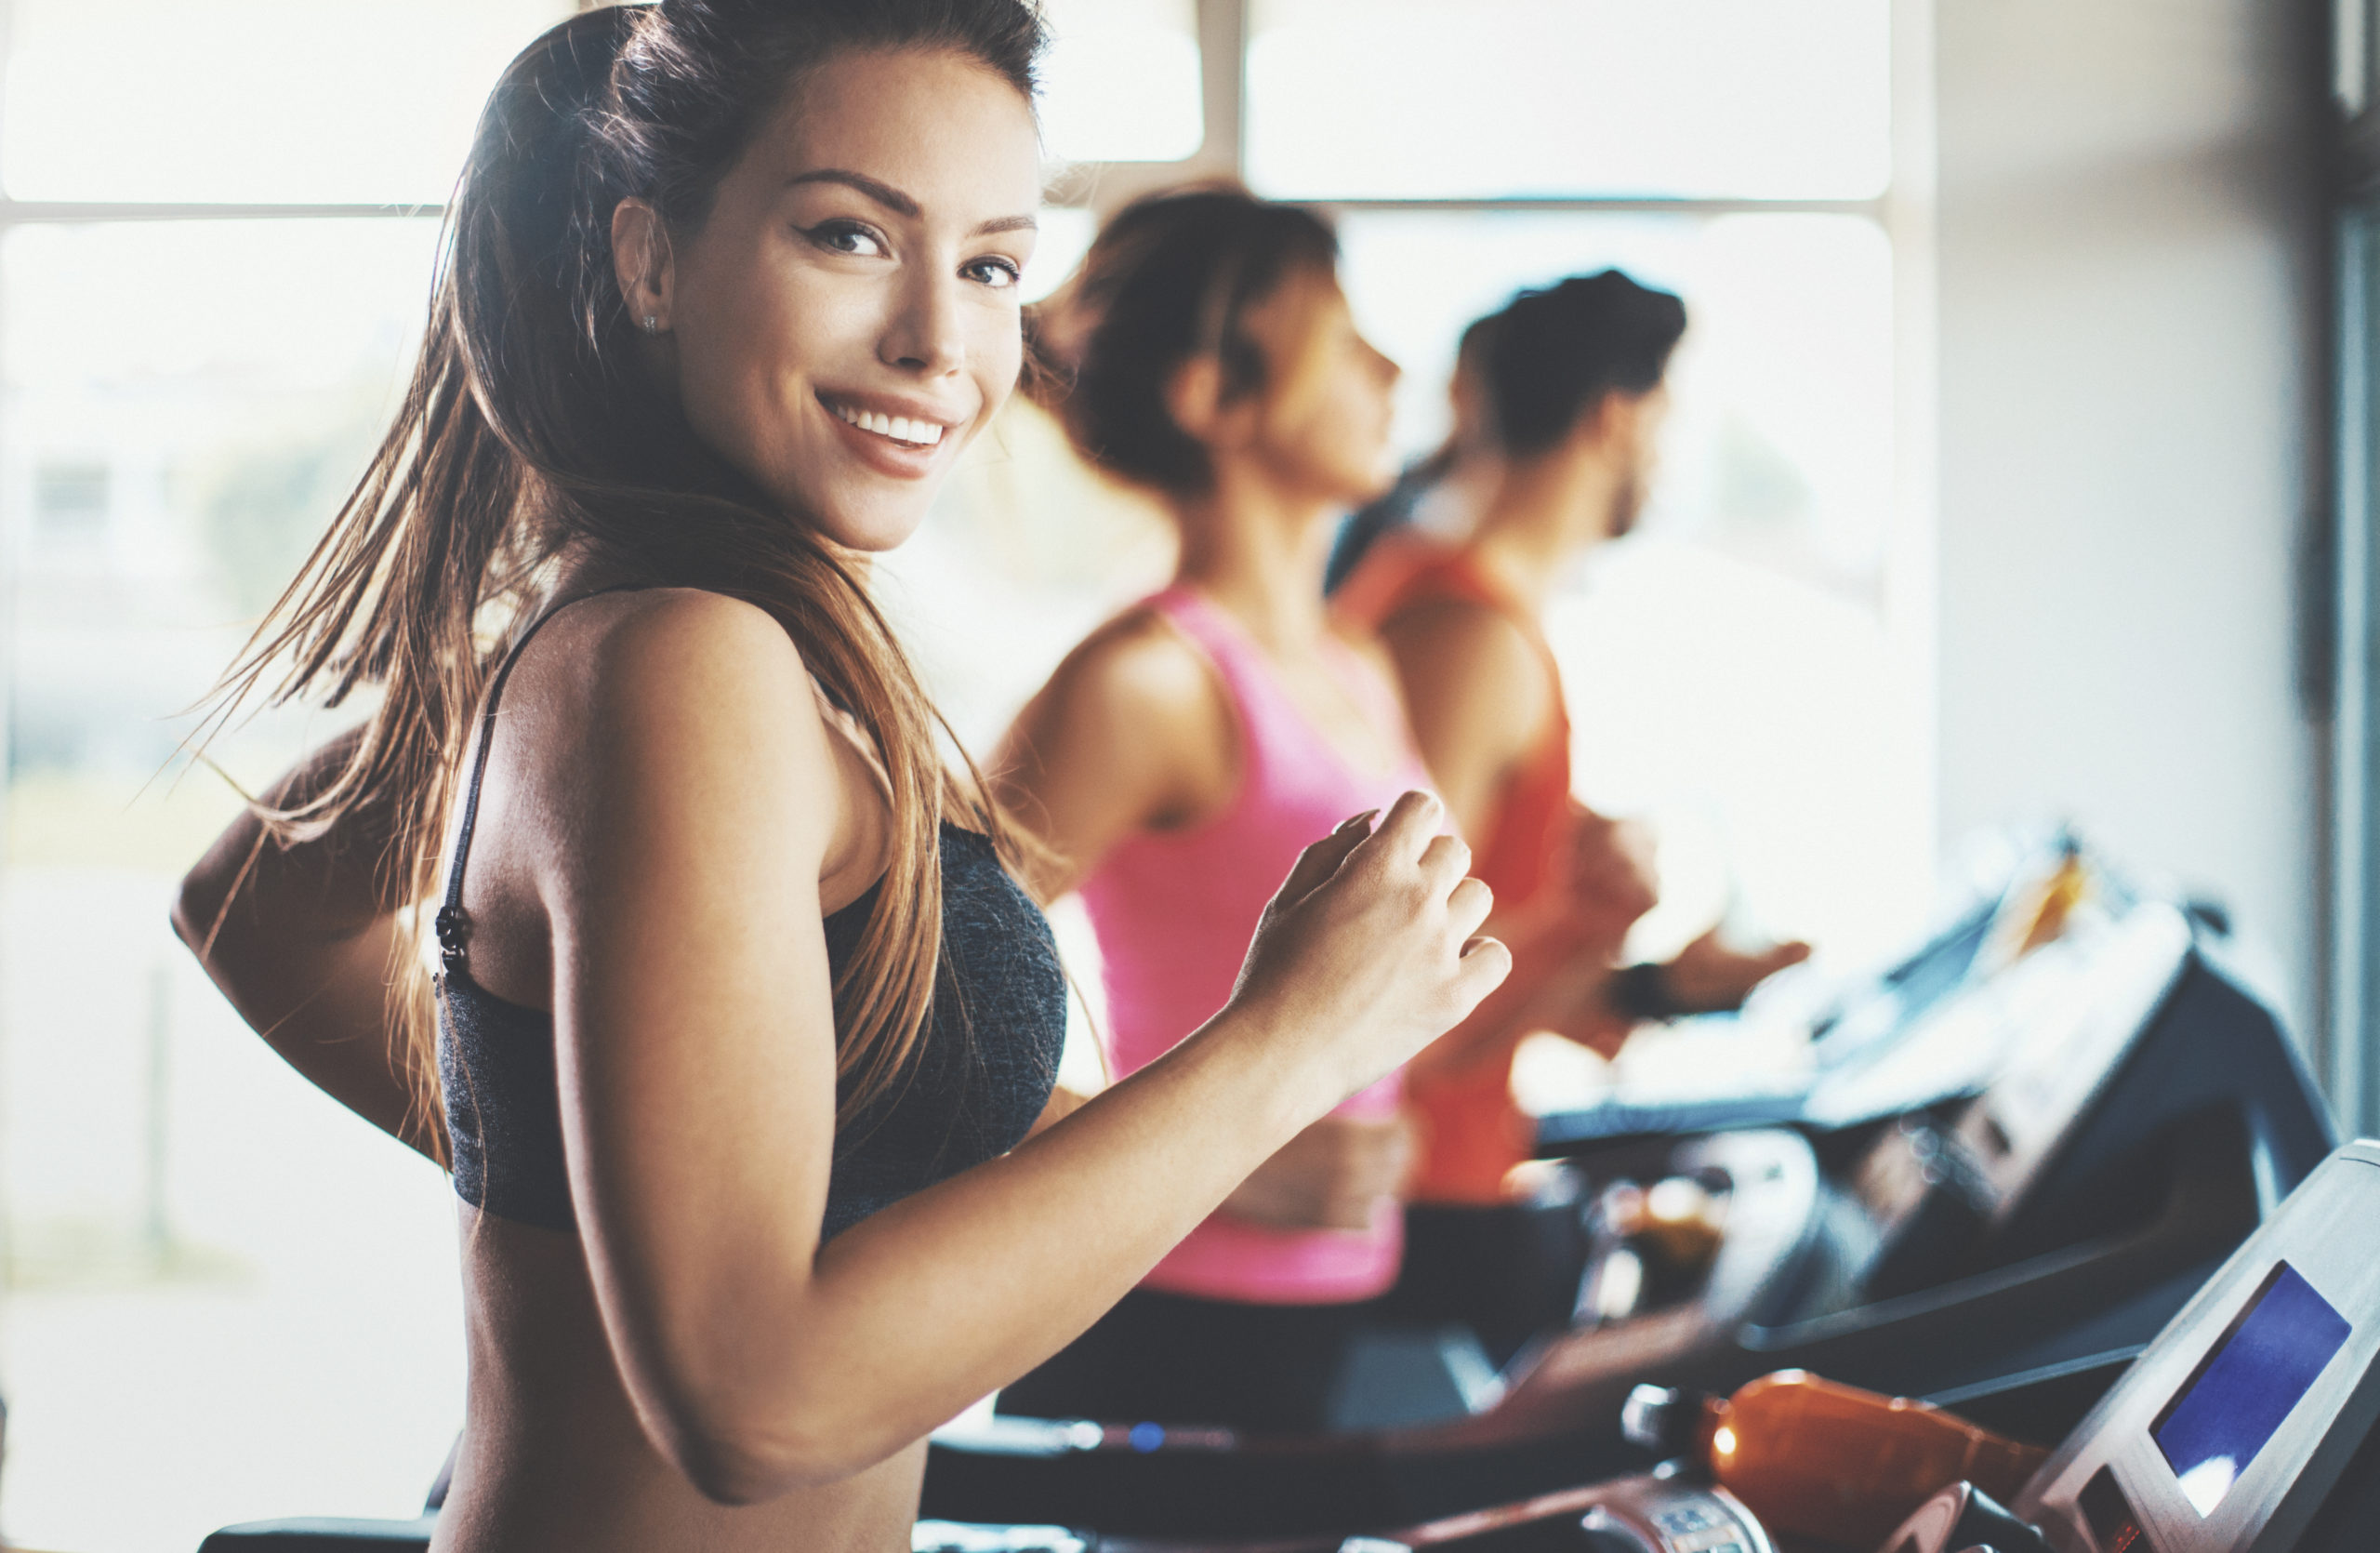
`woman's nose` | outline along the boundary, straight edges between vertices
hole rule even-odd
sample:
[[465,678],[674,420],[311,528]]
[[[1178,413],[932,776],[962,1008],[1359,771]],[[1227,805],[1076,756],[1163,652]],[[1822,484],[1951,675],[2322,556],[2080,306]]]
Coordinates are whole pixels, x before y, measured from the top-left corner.
[[879,348],[879,358],[889,365],[919,376],[938,376],[956,370],[966,360],[955,278],[923,274],[902,287]]

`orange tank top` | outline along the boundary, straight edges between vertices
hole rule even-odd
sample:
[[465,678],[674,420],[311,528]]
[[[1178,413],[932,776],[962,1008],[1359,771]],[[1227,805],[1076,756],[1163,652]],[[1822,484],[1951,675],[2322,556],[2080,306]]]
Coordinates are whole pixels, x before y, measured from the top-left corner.
[[[1493,889],[1500,909],[1524,907],[1546,885],[1570,818],[1570,729],[1555,659],[1533,613],[1483,568],[1468,551],[1408,533],[1383,538],[1337,594],[1336,604],[1355,622],[1374,631],[1398,614],[1421,604],[1447,599],[1496,610],[1523,632],[1542,662],[1553,695],[1553,711],[1541,735],[1499,791],[1484,836],[1474,837],[1474,872]],[[1420,1055],[1408,1069],[1408,1100],[1423,1127],[1422,1161],[1412,1189],[1420,1201],[1474,1202],[1501,1201],[1507,1173],[1534,1154],[1535,1124],[1511,1097],[1511,1071],[1517,1033],[1494,1053],[1468,1055],[1461,1062],[1432,1061],[1435,1048]],[[1468,1051],[1467,1026],[1442,1038],[1443,1049]]]

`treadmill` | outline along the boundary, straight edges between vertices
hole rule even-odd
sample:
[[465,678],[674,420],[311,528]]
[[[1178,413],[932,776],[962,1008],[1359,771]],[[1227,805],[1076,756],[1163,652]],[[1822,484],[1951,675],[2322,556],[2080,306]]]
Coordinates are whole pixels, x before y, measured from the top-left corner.
[[[2098,904],[2122,910],[2137,892],[2068,828],[1984,831],[1962,849],[1967,863],[1950,901],[1913,947],[1876,971],[1853,978],[1786,1017],[1807,1038],[1807,1069],[1721,1093],[1683,1097],[1653,1088],[1625,1086],[1597,1103],[1540,1119],[1540,1151],[1559,1155],[1618,1142],[1762,1126],[1841,1127],[1923,1108],[1989,1080],[1995,1053],[1973,1028],[1998,996],[1993,984],[2014,961],[2058,935],[2073,911]],[[1723,1024],[1744,1016],[1722,1014],[1702,1018]],[[2211,908],[2186,907],[2213,922]]]
[[[2380,1145],[2366,1140],[2337,1149],[2204,1284],[2138,1357],[2077,1403],[2063,1376],[2018,1377],[1986,1400],[2081,1413],[2003,1517],[1951,1488],[1920,1509],[1874,1553],[2365,1553],[2380,1542]],[[1672,1463],[1653,1470],[1396,1530],[1250,1541],[1099,1535],[1054,1526],[919,1523],[911,1553],[1787,1553],[1738,1498]],[[227,1529],[207,1542],[201,1553],[393,1553],[424,1546],[427,1533],[403,1523],[291,1523]]]
[[[2364,1141],[2338,1148],[2107,1386],[2002,1516],[1953,1488],[1922,1507],[1874,1553],[2366,1553],[2380,1543],[2380,1143]],[[1244,1541],[1091,1535],[1052,1527],[919,1525],[916,1553],[1779,1553],[1779,1545],[1739,1500],[1674,1462],[1655,1470],[1382,1533]],[[2050,1389],[2038,1380],[2002,1392]]]
[[[1719,1391],[1787,1366],[1898,1395],[1943,1393],[2145,1343],[2334,1147],[2330,1120],[2277,1015],[2227,963],[2218,934],[2181,907],[2106,883],[2075,893],[2079,853],[2059,850],[2072,899],[2053,930],[1998,897],[1951,936],[1958,972],[1904,1030],[1811,1086],[1800,1127],[1744,1127],[1686,1137],[1603,1135],[1568,1146],[1594,1246],[1571,1320],[1494,1366],[1460,1328],[1384,1333],[1381,1359],[1439,1359],[1435,1409],[1416,1417],[1413,1386],[1373,1387],[1395,1410],[1316,1438],[1247,1438],[1192,1420],[977,1420],[937,1434],[926,1476],[925,1513],[956,1520],[1095,1525],[1113,1535],[1298,1536],[1352,1525],[1419,1522],[1649,1465],[1618,1427],[1622,1402],[1637,1382]],[[1659,1234],[1629,1233],[1604,1209],[1632,1188],[1647,1197],[1675,1182],[1700,1193],[1715,1228],[1701,1261],[1663,1267]]]

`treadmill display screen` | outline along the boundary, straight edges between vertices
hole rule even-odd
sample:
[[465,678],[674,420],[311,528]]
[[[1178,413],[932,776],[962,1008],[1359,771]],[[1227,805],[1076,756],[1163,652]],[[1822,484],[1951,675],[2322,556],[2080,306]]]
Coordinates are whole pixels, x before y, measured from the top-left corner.
[[2268,1278],[2264,1287],[2194,1376],[2154,1423],[2150,1433],[2179,1480],[2184,1495],[2202,1517],[2210,1514],[2349,1336],[2347,1321],[2288,1264],[2281,1262]]

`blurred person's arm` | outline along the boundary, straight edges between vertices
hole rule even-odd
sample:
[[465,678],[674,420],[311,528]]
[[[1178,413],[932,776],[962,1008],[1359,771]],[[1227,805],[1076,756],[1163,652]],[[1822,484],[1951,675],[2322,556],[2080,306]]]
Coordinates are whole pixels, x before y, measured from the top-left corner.
[[1775,944],[1749,952],[1737,949],[1724,940],[1721,928],[1714,926],[1686,946],[1677,956],[1659,966],[1667,1012],[1679,1015],[1730,1012],[1741,1007],[1753,989],[1769,976],[1809,957],[1811,946],[1799,940]]
[[[1462,1027],[1436,1043],[1421,1061],[1439,1074],[1475,1063],[1501,1061],[1518,1037],[1542,1029],[1555,1031],[1608,1055],[1625,1036],[1627,1025],[1613,1015],[1603,995],[1627,927],[1653,903],[1642,831],[1573,805],[1569,844],[1549,862],[1553,878],[1532,902],[1498,902],[1490,921],[1515,958],[1513,973]],[[1417,749],[1462,833],[1481,848],[1489,844],[1502,795],[1514,773],[1546,736],[1559,691],[1533,644],[1504,613],[1474,602],[1435,598],[1395,613],[1379,631],[1395,665]]]
[[1432,600],[1399,612],[1383,623],[1380,633],[1395,667],[1417,749],[1461,834],[1482,847],[1488,843],[1498,802],[1511,776],[1538,743],[1553,716],[1557,690],[1530,643],[1512,621],[1488,606],[1454,600]]
[[[1154,612],[1133,612],[1107,624],[1074,650],[1018,715],[990,764],[988,780],[1004,810],[1037,839],[1041,856],[1029,861],[1031,889],[1045,903],[1072,891],[1135,831],[1189,829],[1231,803],[1240,780],[1237,722],[1205,657]],[[1379,1200],[1400,1196],[1415,1152],[1409,1124],[1401,1118],[1368,1119],[1325,1116],[1254,1172],[1223,1204],[1236,1216],[1287,1228],[1367,1228]],[[1036,1126],[1045,1128],[1085,1102],[1060,1089]]]
[[[1432,1064],[1487,1059],[1519,1035],[1548,1029],[1609,1056],[1641,1017],[1733,1010],[1766,976],[1808,956],[1808,946],[1792,942],[1744,954],[1723,943],[1714,929],[1647,973],[1657,993],[1654,1006],[1635,1007],[1614,978],[1627,933],[1658,900],[1651,837],[1633,821],[1610,819],[1573,803],[1569,843],[1554,861],[1555,884],[1527,909],[1500,903],[1490,926],[1514,951],[1514,973],[1469,1022],[1431,1054]],[[1435,599],[1393,616],[1381,629],[1403,688],[1417,745],[1436,787],[1468,838],[1487,846],[1499,797],[1513,773],[1545,736],[1559,694],[1534,645],[1505,615],[1483,604]]]
[[1187,829],[1228,804],[1239,780],[1236,723],[1213,673],[1197,650],[1154,611],[1132,611],[1104,626],[1067,656],[1042,689],[1026,704],[1000,743],[987,775],[1002,809],[1040,843],[1027,883],[1044,904],[1066,895],[1097,869],[1115,846],[1138,830]]
[[[172,912],[174,929],[245,1020],[296,1070],[365,1120],[434,1160],[443,1154],[443,1122],[416,1107],[405,1062],[406,1042],[390,1002],[391,974],[428,975],[394,962],[401,903],[383,887],[389,816],[358,811],[317,839],[291,845],[275,841],[254,813],[244,811],[184,878]],[[306,757],[265,796],[268,806],[289,807],[320,790],[344,764],[360,732],[350,732]]]

